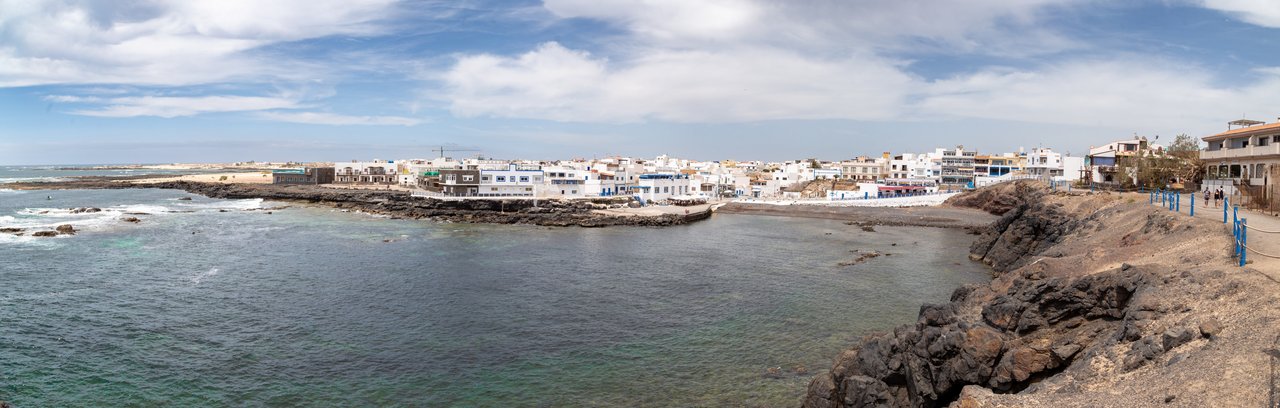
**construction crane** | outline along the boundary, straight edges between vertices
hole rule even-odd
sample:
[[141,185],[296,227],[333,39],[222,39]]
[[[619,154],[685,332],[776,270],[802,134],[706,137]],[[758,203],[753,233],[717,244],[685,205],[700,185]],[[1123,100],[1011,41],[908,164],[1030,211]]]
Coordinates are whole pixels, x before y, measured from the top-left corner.
[[431,151],[440,153],[440,158],[444,158],[446,152],[451,151],[455,152],[466,151],[480,151],[477,149],[472,149],[450,148],[446,148],[446,146],[441,146]]

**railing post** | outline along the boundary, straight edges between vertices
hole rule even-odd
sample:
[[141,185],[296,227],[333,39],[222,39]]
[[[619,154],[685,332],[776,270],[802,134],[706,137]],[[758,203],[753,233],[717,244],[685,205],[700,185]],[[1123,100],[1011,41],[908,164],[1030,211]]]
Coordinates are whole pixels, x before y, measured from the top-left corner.
[[1240,232],[1241,238],[1240,266],[1243,267],[1247,262],[1247,219],[1241,219],[1241,230]]
[[1233,257],[1238,256],[1239,252],[1239,245],[1238,226],[1237,222],[1233,221],[1232,224],[1233,248]]
[[1179,193],[1175,193],[1175,198],[1174,203],[1175,201],[1175,206],[1174,211],[1176,212],[1180,212],[1180,200],[1181,194]]
[[1195,217],[1195,206],[1196,198],[1194,193],[1190,195],[1190,209],[1189,213],[1191,217]]
[[1154,196],[1155,192],[1154,191],[1150,191],[1149,194],[1149,205],[1153,204]]

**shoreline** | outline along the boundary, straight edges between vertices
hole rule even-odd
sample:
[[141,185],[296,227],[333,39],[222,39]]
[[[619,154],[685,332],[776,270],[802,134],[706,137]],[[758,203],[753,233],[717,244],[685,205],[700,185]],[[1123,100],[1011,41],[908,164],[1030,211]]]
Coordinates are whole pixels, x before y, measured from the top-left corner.
[[983,229],[1000,218],[976,208],[944,206],[892,207],[861,207],[813,206],[779,206],[775,205],[733,202],[720,207],[717,211],[722,213],[731,214],[826,219],[846,221],[848,225],[869,226],[907,226],[968,229],[973,230]]

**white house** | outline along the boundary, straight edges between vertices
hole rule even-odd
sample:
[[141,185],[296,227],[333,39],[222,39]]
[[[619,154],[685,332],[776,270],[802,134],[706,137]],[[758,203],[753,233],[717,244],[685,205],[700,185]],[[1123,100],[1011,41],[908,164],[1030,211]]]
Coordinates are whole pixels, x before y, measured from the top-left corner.
[[683,174],[650,173],[639,175],[637,185],[631,186],[630,190],[632,195],[640,198],[646,202],[664,201],[672,197],[690,195],[695,192],[690,190],[689,177]]
[[537,196],[543,183],[543,172],[539,166],[526,164],[507,163],[505,167],[490,164],[479,166],[480,176],[478,195],[483,196]]
[[349,163],[335,163],[335,183],[354,184],[368,184],[391,185],[398,183],[396,164],[392,161],[374,159],[370,162],[353,161]]

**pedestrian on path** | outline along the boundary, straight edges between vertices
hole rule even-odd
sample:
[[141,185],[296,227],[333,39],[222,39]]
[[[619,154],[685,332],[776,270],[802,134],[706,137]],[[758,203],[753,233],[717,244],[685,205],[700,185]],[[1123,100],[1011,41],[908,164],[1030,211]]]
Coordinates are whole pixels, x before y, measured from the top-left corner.
[[1206,206],[1210,205],[1209,204],[1210,196],[1210,189],[1206,188],[1203,193],[1203,198]]

